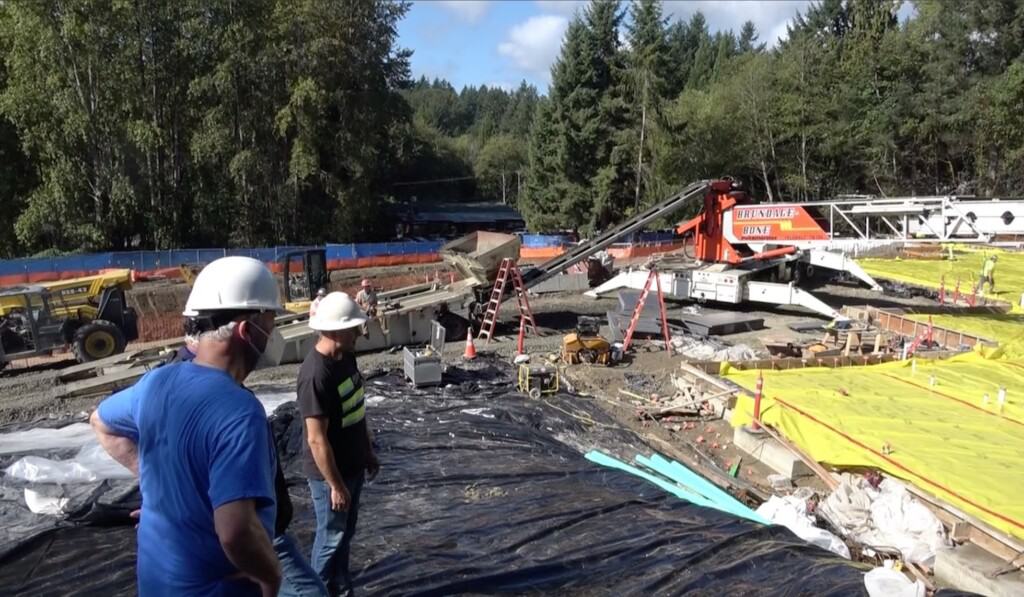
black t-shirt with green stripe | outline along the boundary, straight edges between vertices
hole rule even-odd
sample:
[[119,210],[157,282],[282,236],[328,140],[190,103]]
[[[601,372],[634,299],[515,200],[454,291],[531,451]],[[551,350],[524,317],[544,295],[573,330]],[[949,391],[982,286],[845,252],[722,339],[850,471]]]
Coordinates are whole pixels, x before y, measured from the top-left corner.
[[[354,355],[346,354],[336,360],[325,356],[313,348],[305,358],[298,374],[297,387],[297,401],[303,419],[310,417],[327,417],[327,436],[340,474],[345,478],[356,477],[365,470],[368,440],[365,416],[365,401],[362,377],[359,373]],[[308,444],[304,425],[303,469],[308,478],[323,480],[323,476],[317,467]]]

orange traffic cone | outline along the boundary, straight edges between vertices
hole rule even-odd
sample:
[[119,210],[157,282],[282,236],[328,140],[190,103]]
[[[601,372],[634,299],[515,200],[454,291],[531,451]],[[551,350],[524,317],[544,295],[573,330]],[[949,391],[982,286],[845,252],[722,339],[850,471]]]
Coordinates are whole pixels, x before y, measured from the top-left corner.
[[517,356],[525,353],[524,345],[525,335],[525,325],[524,320],[525,319],[521,318],[520,323],[519,333],[517,343]]
[[477,358],[477,353],[473,342],[472,333],[472,329],[467,330],[467,337],[464,355],[464,360],[471,360]]

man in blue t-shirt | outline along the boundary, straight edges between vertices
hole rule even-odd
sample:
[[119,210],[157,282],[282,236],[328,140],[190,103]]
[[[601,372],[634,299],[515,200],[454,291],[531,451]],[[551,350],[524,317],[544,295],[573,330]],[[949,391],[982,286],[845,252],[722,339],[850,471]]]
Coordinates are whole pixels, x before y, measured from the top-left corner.
[[[293,506],[280,461],[277,462],[275,480],[276,515],[273,547],[281,565],[282,581],[277,597],[327,597],[328,591],[317,573],[302,554],[296,540],[286,532],[293,515]],[[197,323],[189,316],[185,321],[185,345],[172,355],[167,364],[190,362],[194,360],[198,334]]]
[[194,361],[161,367],[145,375],[136,385],[104,400],[90,418],[101,444],[112,457],[139,475],[143,502],[138,533],[138,586],[140,595],[276,595],[281,582],[281,569],[271,544],[275,525],[275,487],[276,455],[264,408],[241,384],[262,357],[274,362],[282,345],[271,341],[275,314],[280,308],[275,279],[262,263],[251,258],[229,257],[213,262],[198,275],[184,312],[200,324],[200,336]]

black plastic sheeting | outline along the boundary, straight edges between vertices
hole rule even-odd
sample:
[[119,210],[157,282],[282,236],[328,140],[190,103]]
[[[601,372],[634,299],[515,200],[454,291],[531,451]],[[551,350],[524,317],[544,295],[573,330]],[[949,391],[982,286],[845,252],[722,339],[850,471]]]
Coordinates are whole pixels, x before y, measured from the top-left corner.
[[[751,594],[756,595],[864,595],[863,568],[801,541],[784,528],[764,526],[680,501],[641,479],[588,462],[582,453],[596,447],[628,457],[638,452],[650,453],[637,436],[618,427],[586,399],[562,395],[532,401],[514,392],[511,371],[503,363],[477,363],[472,372],[456,369],[446,374],[447,387],[411,390],[396,372],[370,380],[367,387],[369,421],[375,432],[382,464],[381,476],[365,488],[351,561],[360,595],[530,594],[593,595]],[[98,523],[51,528],[29,538],[0,558],[0,587],[22,595],[134,594],[134,531],[126,514],[135,504],[130,494],[93,514]],[[308,547],[311,541],[313,517],[297,454],[302,442],[294,402],[278,408],[273,425],[295,505],[295,518],[289,531]],[[589,426],[581,420],[589,417],[601,425]]]
[[[61,486],[26,482],[8,477],[0,472],[0,587],[7,588],[4,563],[33,549],[34,545],[57,530],[80,526],[121,526],[127,524],[130,512],[138,507],[140,500],[137,480],[108,480],[86,483],[75,483]],[[65,518],[34,514],[27,507],[24,496],[24,488],[32,488],[42,495],[56,495],[68,499]],[[2,433],[45,427],[59,428],[72,423],[83,423],[85,418],[77,417],[58,420],[47,420],[39,424],[16,424],[3,426]],[[58,460],[73,458],[78,451],[78,447],[67,449],[38,450],[30,453],[37,456]],[[0,471],[1,471],[28,453],[0,454]]]

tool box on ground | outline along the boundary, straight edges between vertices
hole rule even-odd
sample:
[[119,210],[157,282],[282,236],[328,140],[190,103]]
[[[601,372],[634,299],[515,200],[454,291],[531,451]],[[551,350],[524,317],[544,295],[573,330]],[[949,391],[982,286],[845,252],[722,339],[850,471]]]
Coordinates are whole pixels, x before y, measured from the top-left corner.
[[431,326],[432,332],[429,345],[414,347],[403,347],[403,353],[404,373],[414,386],[418,387],[441,384],[443,368],[442,361],[442,356],[446,335],[446,329],[436,321]]
[[520,364],[518,371],[518,389],[532,398],[537,399],[543,394],[552,394],[558,392],[560,385],[560,374],[557,366],[549,365],[542,365]]

